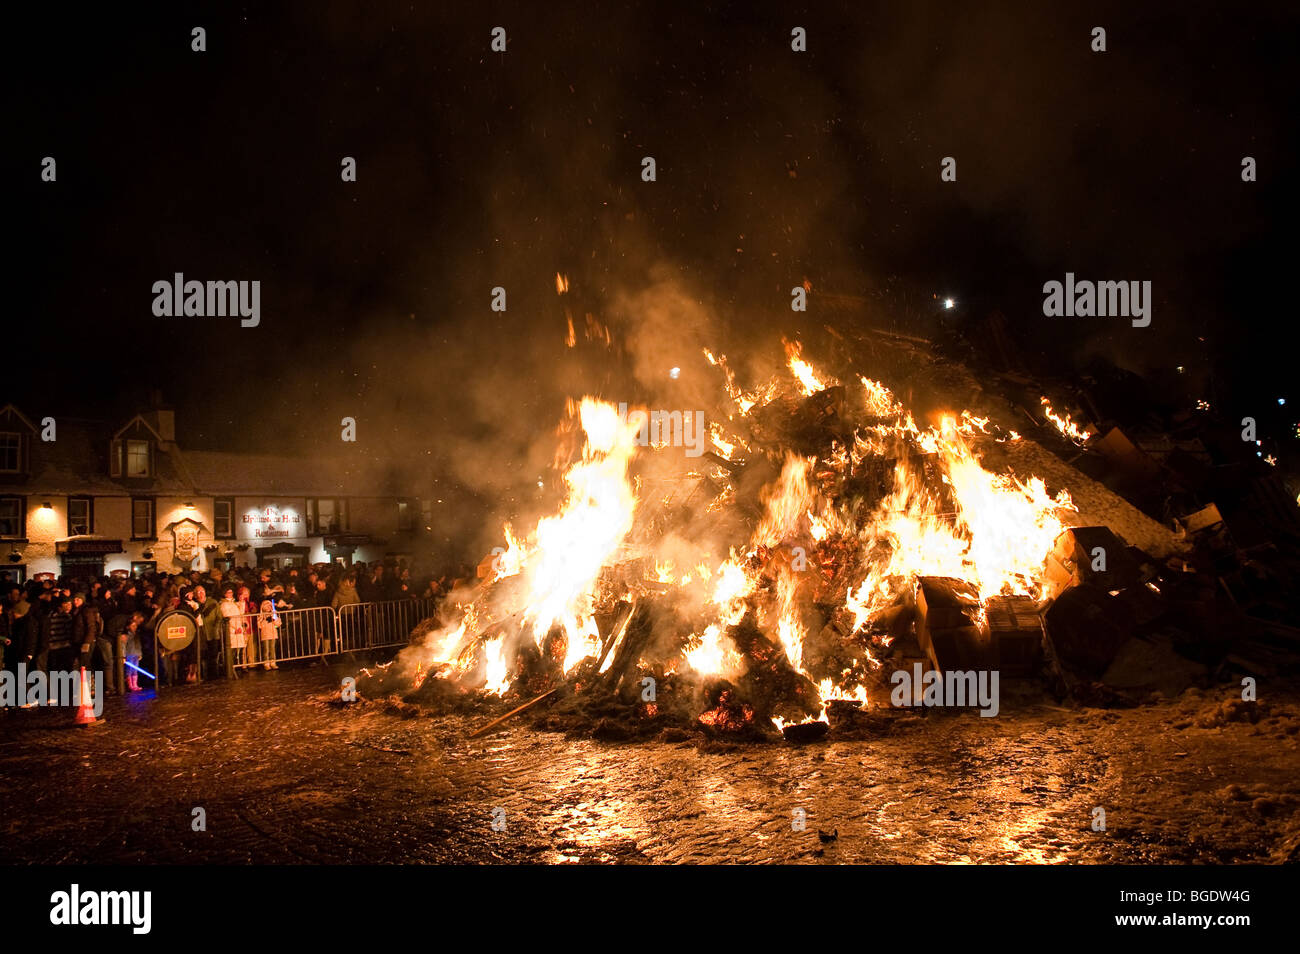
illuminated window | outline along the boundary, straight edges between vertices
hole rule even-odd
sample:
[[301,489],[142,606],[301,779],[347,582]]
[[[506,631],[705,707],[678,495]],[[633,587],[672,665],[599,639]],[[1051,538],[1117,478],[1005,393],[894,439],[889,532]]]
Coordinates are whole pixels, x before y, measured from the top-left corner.
[[307,511],[308,535],[330,534],[344,532],[349,529],[348,503],[346,499],[332,498],[309,498],[307,502]]
[[11,538],[19,538],[23,537],[25,509],[24,499],[20,497],[0,497],[0,537]]
[[416,501],[408,499],[398,500],[398,514],[397,523],[399,532],[408,532],[415,529],[417,513]]
[[92,498],[86,497],[70,497],[68,501],[67,520],[67,531],[69,536],[85,534],[91,534],[93,530],[93,507]]
[[235,503],[229,498],[217,498],[214,502],[214,536],[219,539],[229,539],[234,537],[233,508]]
[[132,539],[152,539],[154,535],[154,501],[149,498],[132,498]]
[[15,473],[21,471],[21,447],[22,443],[20,434],[11,432],[0,433],[0,472]]
[[126,445],[126,477],[131,478],[150,477],[150,447],[148,441],[140,440],[127,440]]

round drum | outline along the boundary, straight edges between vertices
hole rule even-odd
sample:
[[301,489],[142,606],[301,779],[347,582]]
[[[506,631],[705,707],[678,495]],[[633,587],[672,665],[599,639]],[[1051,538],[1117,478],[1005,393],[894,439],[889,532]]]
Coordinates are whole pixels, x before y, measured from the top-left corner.
[[160,616],[155,627],[155,635],[160,645],[170,652],[182,650],[189,646],[195,639],[198,631],[195,619],[187,613],[173,609]]

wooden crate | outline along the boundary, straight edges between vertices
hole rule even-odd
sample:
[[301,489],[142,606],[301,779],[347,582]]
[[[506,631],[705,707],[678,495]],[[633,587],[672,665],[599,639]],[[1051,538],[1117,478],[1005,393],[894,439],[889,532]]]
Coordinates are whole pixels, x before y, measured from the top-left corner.
[[1034,600],[1026,596],[999,596],[990,598],[985,604],[986,623],[996,665],[1001,673],[1011,676],[1031,675],[1042,657],[1043,624]]

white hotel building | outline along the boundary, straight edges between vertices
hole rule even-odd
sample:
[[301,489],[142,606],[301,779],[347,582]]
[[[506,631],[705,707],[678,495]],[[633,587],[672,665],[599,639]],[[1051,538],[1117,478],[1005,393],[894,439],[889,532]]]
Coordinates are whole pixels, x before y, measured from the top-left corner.
[[337,458],[321,459],[230,452],[182,451],[176,441],[174,411],[159,407],[116,424],[61,418],[37,423],[11,404],[0,409],[0,580],[22,583],[40,573],[83,577],[152,571],[175,572],[237,566],[272,567],[399,558],[418,559],[430,556],[430,501],[396,492],[391,473],[384,473],[354,445],[345,445]]

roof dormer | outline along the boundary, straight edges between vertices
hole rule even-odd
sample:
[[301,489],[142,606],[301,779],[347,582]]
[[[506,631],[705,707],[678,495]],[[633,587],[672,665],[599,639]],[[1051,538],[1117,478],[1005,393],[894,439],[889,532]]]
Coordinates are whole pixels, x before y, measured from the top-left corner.
[[110,476],[128,482],[152,480],[156,476],[159,445],[163,438],[143,416],[137,415],[115,434],[110,444]]
[[37,429],[28,418],[12,404],[6,404],[0,411],[0,480],[22,478],[31,473],[31,462],[30,458],[31,442],[36,433]]

